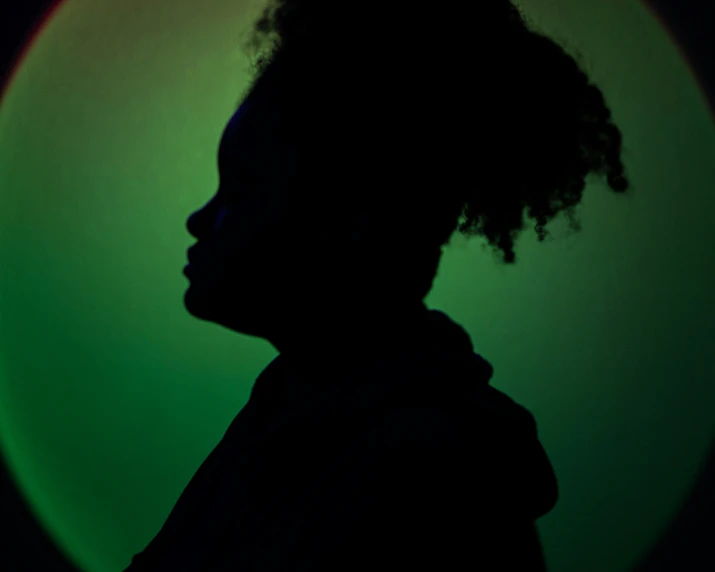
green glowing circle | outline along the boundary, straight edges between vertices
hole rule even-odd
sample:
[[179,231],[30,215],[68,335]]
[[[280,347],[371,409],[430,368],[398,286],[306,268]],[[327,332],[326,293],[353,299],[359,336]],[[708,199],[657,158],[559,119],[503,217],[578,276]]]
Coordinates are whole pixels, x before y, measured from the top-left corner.
[[[90,572],[123,569],[160,527],[184,486],[245,402],[255,378],[276,353],[267,344],[191,318],[183,307],[185,251],[193,241],[184,228],[187,216],[216,192],[216,151],[220,135],[248,78],[238,36],[263,1],[156,2],[67,0],[39,34],[7,90],[0,109],[0,439],[11,470],[42,524],[73,561]],[[533,411],[559,480],[562,495],[557,508],[538,523],[551,571],[577,570],[587,560],[593,570],[625,570],[649,548],[689,490],[710,437],[715,396],[711,358],[714,280],[703,261],[711,260],[712,208],[707,208],[715,178],[715,131],[694,77],[652,15],[638,3],[531,1],[529,11],[544,28],[584,53],[589,70],[606,95],[624,135],[626,166],[636,192],[628,200],[589,188],[581,212],[583,233],[541,244],[528,232],[518,242],[519,265],[498,269],[477,242],[454,241],[445,256],[427,306],[441,308],[470,332],[477,350],[495,366],[494,385]]]

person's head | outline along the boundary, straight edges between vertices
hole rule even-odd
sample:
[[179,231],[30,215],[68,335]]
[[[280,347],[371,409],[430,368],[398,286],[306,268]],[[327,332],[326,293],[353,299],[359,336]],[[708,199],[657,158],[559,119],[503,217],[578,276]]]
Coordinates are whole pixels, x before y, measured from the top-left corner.
[[484,237],[505,264],[515,264],[514,241],[528,217],[534,220],[539,241],[548,236],[544,226],[563,210],[576,231],[580,227],[574,216],[590,173],[604,175],[612,191],[625,192],[629,186],[621,159],[621,133],[612,122],[601,92],[590,80],[574,58],[554,41],[531,29],[510,0],[484,0],[462,15],[443,7],[444,14],[395,0],[384,0],[371,11],[362,3],[321,0],[274,0],[256,24],[250,44],[256,49],[273,35],[273,43],[257,62],[254,77],[237,113],[230,119],[219,149],[220,188],[212,200],[188,219],[188,230],[198,241],[185,303],[193,315],[275,343],[289,326],[299,331],[305,319],[343,321],[369,319],[377,311],[421,306],[435,279],[442,251],[454,232]]

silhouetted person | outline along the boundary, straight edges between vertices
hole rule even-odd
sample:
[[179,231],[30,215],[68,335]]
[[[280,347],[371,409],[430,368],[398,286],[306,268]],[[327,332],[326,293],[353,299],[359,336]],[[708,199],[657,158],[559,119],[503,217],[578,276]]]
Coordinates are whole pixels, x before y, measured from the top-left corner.
[[554,507],[558,495],[555,474],[539,441],[533,415],[490,385],[492,366],[475,352],[468,333],[443,313],[424,306],[445,245],[454,231],[484,236],[507,263],[514,263],[513,243],[527,208],[543,241],[545,224],[562,210],[571,216],[590,172],[605,174],[612,189],[625,191],[618,129],[612,125],[601,95],[571,57],[550,40],[527,29],[521,15],[505,0],[483,1],[461,16],[443,8],[402,13],[388,0],[367,9],[362,2],[284,1],[257,22],[254,47],[272,31],[281,38],[258,63],[256,78],[225,131],[219,150],[220,186],[216,195],[188,220],[188,229],[198,242],[191,250],[185,306],[193,316],[272,343],[280,354],[257,378],[249,400],[189,483],[158,535],[132,561],[129,572],[220,570],[244,571],[471,570],[546,570],[535,521]]

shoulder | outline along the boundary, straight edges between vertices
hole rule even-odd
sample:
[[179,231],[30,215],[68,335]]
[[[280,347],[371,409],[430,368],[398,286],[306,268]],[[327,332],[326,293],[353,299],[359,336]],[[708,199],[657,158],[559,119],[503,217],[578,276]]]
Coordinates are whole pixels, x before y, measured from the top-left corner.
[[497,442],[502,445],[529,430],[529,426],[533,423],[533,418],[530,414],[526,417],[514,415],[514,411],[504,408],[488,407],[477,405],[473,407],[449,407],[439,404],[414,404],[395,407],[383,415],[379,424],[381,446],[387,450],[432,449],[473,449]]
[[459,473],[466,478],[473,469],[478,458],[493,457],[494,453],[488,452],[495,448],[471,420],[459,414],[435,407],[426,406],[422,407],[413,406],[400,408],[390,412],[381,420],[377,461],[383,476],[391,475],[398,480],[408,477],[412,480],[436,480],[441,475],[454,477],[454,473]]
[[456,515],[467,519],[470,512],[486,515],[499,510],[506,482],[503,478],[506,453],[502,439],[497,436],[481,431],[472,423],[446,411],[428,407],[409,407],[391,412],[384,420],[381,444],[371,466],[369,481],[370,496],[379,507],[381,517],[391,522],[391,515],[406,527],[405,520],[423,524],[425,517],[441,522]]
[[514,454],[522,449],[525,435],[524,419],[517,419],[502,412],[491,412],[483,410],[458,410],[426,405],[401,407],[387,413],[380,422],[378,464],[386,472],[398,478],[419,472],[420,478],[435,480],[447,477],[453,486],[466,485],[476,479],[487,484],[493,481],[495,486],[505,471],[509,472]]
[[381,414],[379,423],[384,446],[389,447],[419,446],[426,447],[449,443],[453,447],[466,447],[498,441],[502,444],[519,442],[536,438],[536,422],[530,411],[502,392],[489,385],[471,387],[465,391],[435,391],[433,382],[432,389],[408,391],[405,395],[393,400],[392,405]]
[[428,447],[443,444],[447,442],[464,441],[467,437],[467,433],[473,433],[473,428],[467,419],[460,415],[439,407],[414,405],[396,408],[387,412],[381,420],[380,426],[382,445],[388,449],[411,447]]

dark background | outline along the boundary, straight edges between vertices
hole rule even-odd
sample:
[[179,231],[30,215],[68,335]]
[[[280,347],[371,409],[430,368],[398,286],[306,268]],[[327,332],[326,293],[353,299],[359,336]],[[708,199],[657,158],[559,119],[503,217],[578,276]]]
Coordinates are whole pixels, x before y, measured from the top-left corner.
[[[637,572],[697,572],[715,571],[715,439],[701,475],[688,500],[660,542],[643,561]],[[0,454],[0,569],[4,572],[77,572],[35,521],[8,472],[4,460]],[[671,30],[698,76],[711,102],[711,111],[715,108],[715,0],[644,0]],[[50,0],[1,0],[0,5],[0,81],[4,84],[24,45],[33,34],[47,10],[57,2]]]

